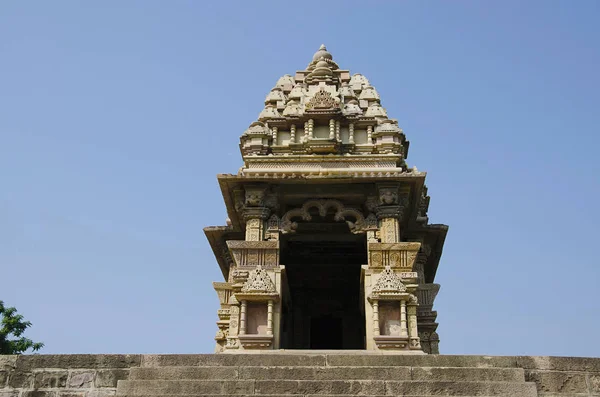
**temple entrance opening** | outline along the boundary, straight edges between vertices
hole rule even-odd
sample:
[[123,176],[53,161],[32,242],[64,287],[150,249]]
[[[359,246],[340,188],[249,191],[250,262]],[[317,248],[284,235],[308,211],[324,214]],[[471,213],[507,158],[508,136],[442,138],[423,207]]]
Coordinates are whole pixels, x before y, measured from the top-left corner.
[[286,267],[287,292],[282,315],[282,348],[293,349],[365,349],[365,327],[364,298],[361,292],[361,265],[367,264],[367,250],[365,234],[352,234],[345,222],[299,223],[296,233],[283,235],[281,241],[281,262]]

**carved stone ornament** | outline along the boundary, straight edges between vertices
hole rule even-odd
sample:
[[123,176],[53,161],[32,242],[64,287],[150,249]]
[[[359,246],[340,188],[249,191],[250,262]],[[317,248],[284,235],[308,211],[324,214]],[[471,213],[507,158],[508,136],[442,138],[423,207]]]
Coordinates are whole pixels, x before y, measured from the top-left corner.
[[247,187],[245,193],[245,206],[255,207],[258,206],[262,206],[265,195],[265,187],[251,187],[253,188]]
[[400,277],[392,270],[390,266],[386,266],[384,270],[380,275],[377,281],[372,290],[374,294],[397,294],[402,293],[407,291],[406,286],[402,282]]
[[273,282],[267,272],[259,265],[256,269],[251,272],[248,278],[241,291],[245,293],[272,293],[276,292],[276,288]]
[[383,187],[379,189],[379,194],[380,204],[383,205],[389,205],[398,204],[398,188],[396,187]]
[[276,215],[272,215],[269,219],[267,223],[267,230],[272,231],[278,231],[280,227],[280,220],[278,216]]
[[350,229],[352,233],[363,233],[365,230],[366,222],[364,216],[359,210],[352,208],[346,208],[339,200],[309,200],[300,208],[293,209],[284,214],[281,220],[281,227],[283,233],[295,232],[298,225],[294,220],[299,218],[304,221],[311,221],[312,217],[310,213],[310,209],[316,208],[321,217],[325,217],[330,209],[335,210],[334,221],[345,221]]
[[332,97],[330,93],[321,88],[320,90],[316,92],[312,98],[310,99],[306,105],[306,110],[317,109],[333,109],[339,106],[337,101]]

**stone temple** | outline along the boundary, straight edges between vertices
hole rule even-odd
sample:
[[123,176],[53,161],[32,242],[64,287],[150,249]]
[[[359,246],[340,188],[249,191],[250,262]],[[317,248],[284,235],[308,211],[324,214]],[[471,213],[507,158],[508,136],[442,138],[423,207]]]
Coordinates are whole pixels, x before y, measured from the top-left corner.
[[[264,110],[242,135],[240,147],[245,164],[236,175],[218,175],[229,218],[226,226],[204,229],[226,281],[213,283],[220,300],[215,354],[152,354],[0,355],[0,397],[153,397],[286,396],[339,397],[348,395],[425,397],[432,396],[576,397],[600,395],[600,359],[536,356],[438,355],[437,325],[433,302],[439,287],[434,280],[448,226],[429,224],[427,214],[429,202],[424,173],[407,167],[408,142],[395,120],[389,119],[376,91],[364,76],[340,69],[324,46],[320,48],[306,69],[280,78],[265,100]],[[511,337],[520,336],[516,327]]]
[[425,184],[426,173],[406,165],[409,143],[397,121],[389,117],[377,91],[365,76],[340,68],[326,48],[322,45],[305,69],[279,78],[266,97],[263,110],[240,137],[240,148],[244,164],[236,175],[220,174],[218,180],[228,214],[227,226],[205,227],[205,232],[226,281],[213,283],[220,301],[216,338],[216,352],[236,352],[286,349],[363,350],[413,354],[439,354],[436,315],[432,305],[440,286],[434,282],[448,226],[430,223],[427,214],[430,199]]

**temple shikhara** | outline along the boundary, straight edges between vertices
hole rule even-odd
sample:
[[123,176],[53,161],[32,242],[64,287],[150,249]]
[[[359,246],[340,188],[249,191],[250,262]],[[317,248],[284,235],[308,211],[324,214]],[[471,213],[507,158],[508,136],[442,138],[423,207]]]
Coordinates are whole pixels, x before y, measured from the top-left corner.
[[205,232],[226,281],[213,283],[220,301],[217,320],[216,352],[240,353],[249,350],[314,349],[359,349],[411,354],[439,354],[436,315],[433,306],[439,287],[434,281],[448,227],[440,224],[430,224],[427,213],[430,199],[425,184],[426,173],[406,165],[409,143],[396,119],[389,118],[378,93],[366,77],[340,68],[326,48],[322,45],[305,69],[279,78],[266,97],[263,110],[240,137],[240,148],[244,164],[237,174],[219,174],[218,179],[228,214],[227,226],[205,227]]

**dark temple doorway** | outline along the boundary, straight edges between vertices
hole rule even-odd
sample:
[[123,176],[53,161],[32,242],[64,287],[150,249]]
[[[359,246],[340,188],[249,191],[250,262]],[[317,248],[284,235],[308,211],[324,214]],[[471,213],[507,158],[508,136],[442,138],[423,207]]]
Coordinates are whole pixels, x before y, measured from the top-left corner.
[[293,349],[365,349],[365,332],[364,299],[361,292],[361,265],[368,263],[365,234],[352,234],[344,222],[316,224],[315,223],[299,224],[297,233],[281,236],[281,262],[285,267],[285,273],[288,287],[282,314],[282,348]]

